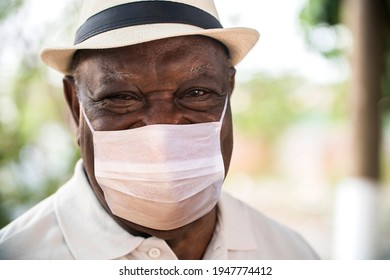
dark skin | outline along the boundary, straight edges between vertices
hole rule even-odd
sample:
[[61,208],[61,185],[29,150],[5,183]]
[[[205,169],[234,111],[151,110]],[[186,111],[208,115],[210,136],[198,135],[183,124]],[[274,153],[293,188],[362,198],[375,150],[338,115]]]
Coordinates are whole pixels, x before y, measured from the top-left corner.
[[215,121],[220,119],[227,96],[228,104],[221,131],[221,147],[226,175],[229,168],[233,144],[230,98],[234,87],[235,69],[231,65],[225,50],[220,44],[210,38],[199,36],[186,36],[159,40],[122,48],[101,50],[87,50],[77,55],[73,76],[67,76],[63,78],[64,93],[78,129],[78,139],[84,163],[85,172],[95,194],[103,207],[119,225],[133,235],[146,237],[155,236],[165,240],[179,259],[201,259],[212,237],[217,220],[217,207],[201,218],[180,228],[164,231],[144,227],[115,216],[110,210],[105,200],[104,195],[94,176],[94,157],[92,135],[80,110],[80,100],[82,103],[86,114],[95,130],[125,130],[153,124],[178,124],[182,125]]

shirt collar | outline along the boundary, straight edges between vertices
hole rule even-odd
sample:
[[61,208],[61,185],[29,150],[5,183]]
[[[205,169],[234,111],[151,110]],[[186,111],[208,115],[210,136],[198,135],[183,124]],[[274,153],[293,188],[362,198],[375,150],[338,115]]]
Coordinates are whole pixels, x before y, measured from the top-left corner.
[[74,175],[59,191],[55,204],[55,209],[58,221],[64,236],[65,240],[75,259],[115,259],[127,254],[132,251],[141,244],[144,238],[133,236],[119,226],[101,206],[92,189],[83,170],[82,159],[76,165]]
[[230,259],[230,253],[237,252],[244,253],[248,253],[252,251],[258,250],[257,244],[255,240],[255,235],[252,228],[247,211],[247,208],[239,201],[231,197],[228,193],[222,192],[221,197],[218,203],[218,222],[212,239],[205,253],[204,259],[210,260],[225,259]]
[[228,250],[241,251],[245,251],[258,250],[257,245],[249,215],[247,206],[244,205],[244,203],[234,198],[227,193],[226,192],[222,192],[221,198],[218,204],[219,210],[219,216],[220,230],[226,244]]

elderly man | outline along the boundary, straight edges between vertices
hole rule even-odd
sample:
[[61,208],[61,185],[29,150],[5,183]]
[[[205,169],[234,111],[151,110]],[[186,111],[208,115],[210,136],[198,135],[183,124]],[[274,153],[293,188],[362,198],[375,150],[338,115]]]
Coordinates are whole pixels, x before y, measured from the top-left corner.
[[0,234],[0,258],[7,259],[315,259],[317,254],[295,233],[221,191],[222,184],[229,168],[233,144],[230,98],[234,87],[235,66],[254,45],[258,38],[257,31],[246,28],[221,28],[212,0],[142,1],[98,1],[88,0],[84,4],[74,46],[68,48],[46,49],[41,53],[43,61],[66,76],[63,80],[65,97],[78,128],[78,139],[82,156],[75,169],[74,176],[53,195],[39,204],[2,230]]

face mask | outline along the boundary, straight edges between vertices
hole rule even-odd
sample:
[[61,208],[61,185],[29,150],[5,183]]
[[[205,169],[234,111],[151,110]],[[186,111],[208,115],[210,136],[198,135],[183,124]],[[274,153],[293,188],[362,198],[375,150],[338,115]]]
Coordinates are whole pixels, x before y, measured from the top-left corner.
[[227,104],[227,100],[220,120],[215,122],[181,125],[157,124],[127,130],[109,131],[95,131],[83,111],[86,121],[92,132],[94,148],[94,169],[96,179],[103,191],[107,203],[113,214],[131,222],[150,228],[161,230],[170,230],[184,226],[200,218],[210,212],[218,201],[224,177],[224,166],[220,143],[220,132]]

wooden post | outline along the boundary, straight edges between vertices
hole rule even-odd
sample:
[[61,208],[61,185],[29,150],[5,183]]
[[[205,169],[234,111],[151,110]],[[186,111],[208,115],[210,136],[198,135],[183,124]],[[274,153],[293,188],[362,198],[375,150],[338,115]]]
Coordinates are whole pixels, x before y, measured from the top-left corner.
[[381,84],[384,70],[385,60],[385,9],[384,0],[348,0],[349,15],[351,19],[351,28],[353,40],[353,48],[351,64],[352,68],[351,91],[350,97],[351,107],[351,133],[350,176],[368,178],[375,180],[379,180],[380,174],[380,144],[381,124],[379,108],[379,102],[381,95]]
[[379,217],[380,212],[379,203],[381,118],[380,117],[379,102],[381,95],[381,86],[385,62],[386,41],[385,32],[386,25],[385,0],[346,0],[346,13],[349,20],[348,24],[352,33],[353,45],[351,60],[350,116],[350,150],[348,151],[349,167],[347,178],[338,186],[335,199],[334,220],[333,249],[332,254],[334,259],[376,259],[381,257],[380,247]]

